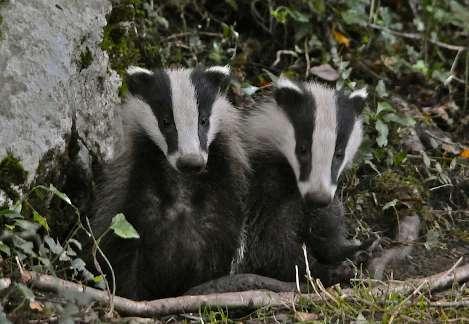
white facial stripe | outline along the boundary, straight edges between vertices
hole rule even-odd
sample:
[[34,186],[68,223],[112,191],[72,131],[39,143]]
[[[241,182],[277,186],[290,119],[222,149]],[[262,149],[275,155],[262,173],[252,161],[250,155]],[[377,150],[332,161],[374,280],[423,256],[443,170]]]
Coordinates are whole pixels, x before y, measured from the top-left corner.
[[314,83],[309,83],[307,88],[310,91],[314,98],[316,108],[315,113],[315,124],[313,132],[312,147],[312,167],[310,176],[308,180],[309,192],[317,192],[330,193],[332,189],[331,176],[331,167],[334,154],[337,135],[336,127],[337,121],[336,99],[334,90],[324,87]]
[[147,69],[135,66],[129,66],[126,71],[128,75],[129,74],[130,75],[138,73],[143,73],[151,75],[153,74],[153,72]]
[[286,88],[291,89],[299,93],[303,93],[301,89],[294,83],[288,79],[283,77],[280,77],[276,83],[275,87],[278,89]]
[[346,166],[351,163],[356,153],[357,152],[362,140],[362,123],[360,119],[358,119],[355,123],[354,125],[351,133],[346,147],[344,159],[338,173],[338,177]]
[[155,116],[152,111],[150,106],[139,98],[133,96],[129,96],[121,112],[125,115],[124,120],[129,122],[128,126],[137,129],[143,129],[147,134],[158,146],[162,151],[166,156],[168,152],[168,147],[165,139],[159,128],[158,123]]
[[223,123],[224,115],[227,113],[226,108],[227,108],[222,97],[217,96],[212,106],[212,110],[211,114],[209,118],[209,123],[210,127],[207,136],[207,148],[208,148],[216,136],[221,127],[219,126]]
[[368,95],[366,87],[361,89],[353,91],[350,95],[349,98],[360,97],[364,99],[366,99]]
[[205,70],[208,72],[214,72],[221,73],[227,76],[231,75],[230,74],[230,66],[228,65],[224,66],[214,66],[207,69]]
[[190,77],[191,70],[171,70],[167,71],[170,81],[171,92],[173,108],[173,114],[178,136],[178,155],[189,154],[196,154],[201,155],[201,151],[198,130],[198,111],[195,90]]
[[297,178],[299,177],[300,169],[298,161],[295,152],[295,147],[296,143],[293,126],[283,111],[273,102],[266,102],[259,107],[257,111],[255,111],[248,118],[247,136],[249,140],[254,142],[252,146],[262,150],[269,150],[276,149],[286,157]]

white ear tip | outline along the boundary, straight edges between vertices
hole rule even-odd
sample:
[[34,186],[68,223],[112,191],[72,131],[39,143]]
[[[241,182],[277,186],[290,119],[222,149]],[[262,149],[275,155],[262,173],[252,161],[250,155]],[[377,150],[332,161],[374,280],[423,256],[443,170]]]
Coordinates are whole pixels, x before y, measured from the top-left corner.
[[127,74],[130,75],[138,73],[143,73],[151,75],[153,74],[153,72],[147,69],[135,66],[129,66],[126,70]]
[[353,91],[350,95],[349,98],[360,97],[364,99],[366,99],[368,95],[366,87],[361,89]]
[[229,77],[231,70],[229,65],[224,65],[226,66],[213,66],[207,69],[206,68],[206,72],[212,72],[221,73]]
[[276,88],[279,89],[284,89],[286,88],[291,89],[297,92],[302,93],[302,91],[295,83],[288,79],[284,77],[280,77],[277,81],[276,84]]

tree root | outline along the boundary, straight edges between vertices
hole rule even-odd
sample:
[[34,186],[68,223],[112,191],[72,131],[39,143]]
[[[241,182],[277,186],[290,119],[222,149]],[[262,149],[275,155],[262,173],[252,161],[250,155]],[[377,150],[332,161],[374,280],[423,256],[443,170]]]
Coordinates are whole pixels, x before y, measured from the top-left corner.
[[[317,302],[340,299],[352,299],[354,293],[352,289],[343,289],[334,297],[335,293],[321,289],[315,294],[301,294],[294,292],[285,292],[277,293],[269,291],[254,290],[241,292],[191,296],[185,296],[148,301],[135,301],[116,296],[113,301],[115,309],[123,314],[135,316],[148,317],[159,315],[177,314],[191,312],[196,312],[203,306],[234,308],[257,308],[266,306],[281,307],[287,307],[305,298]],[[461,283],[469,281],[469,263],[460,267],[454,267],[447,271],[423,278],[406,280],[401,282],[393,281],[380,283],[369,291],[377,297],[384,296],[392,292],[403,294],[409,294],[418,289],[432,291],[443,290],[450,287],[455,283]],[[57,292],[80,293],[86,298],[103,303],[109,303],[108,293],[100,290],[57,278],[52,276],[24,270],[21,279],[24,283],[28,283],[38,289]],[[7,278],[3,278],[1,288],[6,289],[12,281]]]

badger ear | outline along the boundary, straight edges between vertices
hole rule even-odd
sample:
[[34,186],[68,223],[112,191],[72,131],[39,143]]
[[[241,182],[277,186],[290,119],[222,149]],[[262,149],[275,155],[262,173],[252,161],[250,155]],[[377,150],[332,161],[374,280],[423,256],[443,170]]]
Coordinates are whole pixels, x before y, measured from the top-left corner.
[[352,107],[357,113],[357,114],[361,114],[365,105],[366,99],[368,95],[366,87],[363,88],[358,90],[353,91],[348,97],[348,101],[349,100]]
[[126,71],[126,82],[129,90],[132,95],[142,97],[151,80],[153,76],[153,72],[147,69],[139,67],[133,66],[129,66]]
[[292,81],[284,77],[280,77],[274,84],[274,90],[273,94],[276,101],[278,105],[285,106],[290,106],[292,102],[296,102],[301,99],[302,95],[304,94],[302,89],[298,85]]
[[209,81],[219,88],[221,90],[225,90],[229,84],[231,76],[231,72],[229,64],[224,66],[213,66],[206,69],[205,69],[204,73]]

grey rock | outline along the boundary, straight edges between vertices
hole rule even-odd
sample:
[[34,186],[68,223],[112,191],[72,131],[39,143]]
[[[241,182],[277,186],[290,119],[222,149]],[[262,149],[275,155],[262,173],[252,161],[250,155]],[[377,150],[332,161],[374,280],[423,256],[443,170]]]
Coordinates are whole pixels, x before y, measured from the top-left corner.
[[[90,170],[91,156],[104,160],[112,159],[113,153],[113,144],[118,139],[120,123],[114,106],[119,102],[118,91],[120,80],[116,73],[109,68],[108,56],[100,47],[106,16],[112,8],[108,0],[79,1],[73,0],[11,0],[0,7],[0,14],[3,18],[2,30],[3,38],[0,42],[0,160],[9,152],[21,160],[23,166],[29,173],[28,181],[32,182],[37,175],[38,166],[45,156],[55,157],[66,153],[73,128],[81,143],[78,158],[84,165],[85,169]],[[80,54],[88,49],[92,55],[91,65],[85,67],[81,64]]]

